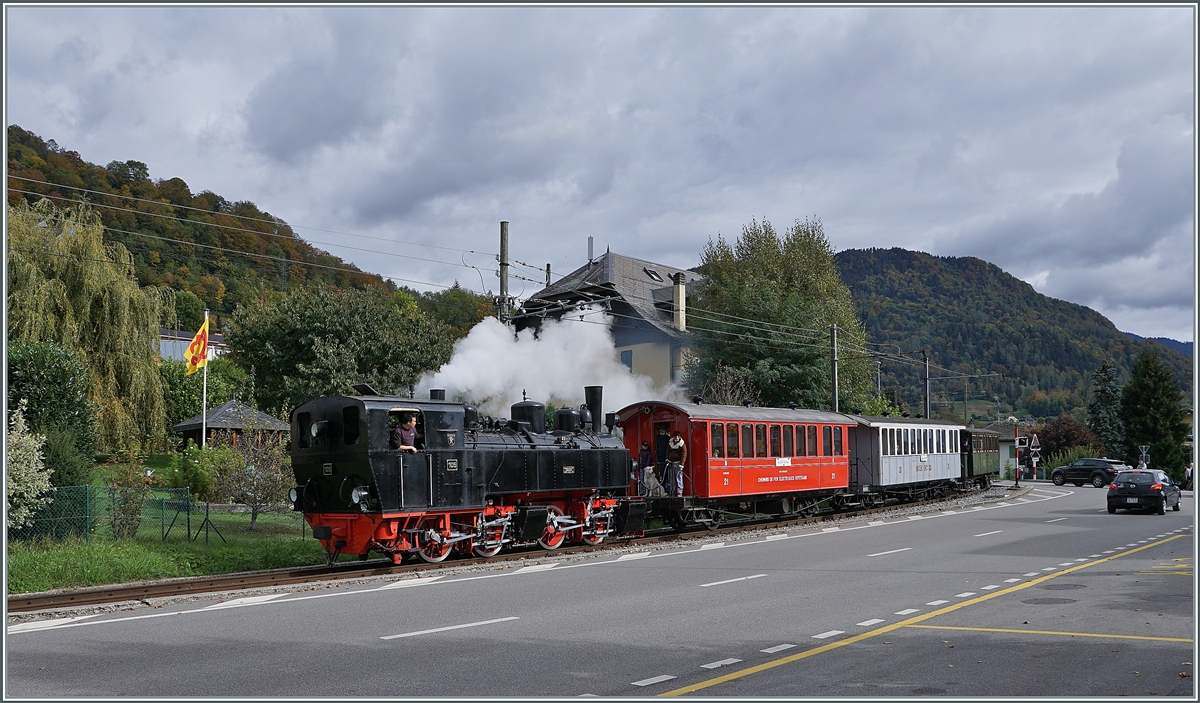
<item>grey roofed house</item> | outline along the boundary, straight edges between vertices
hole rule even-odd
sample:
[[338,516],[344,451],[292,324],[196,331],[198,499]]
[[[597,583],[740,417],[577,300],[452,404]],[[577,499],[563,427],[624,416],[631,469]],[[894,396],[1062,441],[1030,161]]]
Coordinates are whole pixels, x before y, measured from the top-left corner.
[[[206,427],[210,441],[215,431],[232,431],[236,434],[241,433],[248,425],[259,431],[276,432],[286,432],[290,430],[290,425],[270,415],[256,410],[239,402],[235,398],[221,405],[207,410]],[[201,442],[202,421],[201,414],[197,415],[173,426],[172,431],[183,435],[184,441],[191,438],[198,446]]]
[[[614,253],[610,251],[532,295],[514,317],[515,328],[539,327],[543,317],[561,318],[569,312],[577,311],[580,303],[595,300],[598,307],[607,309],[611,316],[614,344],[622,361],[634,372],[649,376],[658,384],[678,380],[682,365],[683,334],[686,329],[686,291],[703,281],[703,276],[695,272]],[[677,282],[681,297],[677,304]]]

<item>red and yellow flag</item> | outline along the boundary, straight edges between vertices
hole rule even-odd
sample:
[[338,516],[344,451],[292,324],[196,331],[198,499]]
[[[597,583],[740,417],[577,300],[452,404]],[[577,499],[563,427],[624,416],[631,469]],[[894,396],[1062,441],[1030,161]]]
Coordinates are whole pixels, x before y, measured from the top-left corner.
[[206,367],[208,354],[208,333],[209,319],[206,317],[200,329],[192,340],[184,354],[187,364],[187,368],[186,375],[190,375],[202,367]]

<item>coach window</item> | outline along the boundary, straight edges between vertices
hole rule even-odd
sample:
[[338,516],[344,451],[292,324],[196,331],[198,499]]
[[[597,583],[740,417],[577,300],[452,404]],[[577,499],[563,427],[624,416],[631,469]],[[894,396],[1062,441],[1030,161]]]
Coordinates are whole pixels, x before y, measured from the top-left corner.
[[749,458],[754,456],[754,425],[746,423],[741,425],[742,438],[742,452],[743,458]]
[[721,423],[711,423],[711,456],[714,458],[723,458],[725,454],[724,451],[724,425]]
[[802,457],[807,454],[806,447],[806,431],[805,426],[799,424],[796,428],[796,457]]
[[817,426],[813,425],[811,426],[807,426],[807,442],[808,456],[818,456],[817,431]]
[[832,456],[833,445],[832,444],[832,427],[827,425],[822,427],[822,456]]
[[782,456],[781,434],[780,425],[770,425],[769,430],[769,442],[770,456],[774,457],[778,457]]
[[739,458],[738,439],[738,427],[736,423],[728,423],[726,427],[726,436],[727,440],[726,445],[728,458]]
[[840,425],[833,428],[834,456],[843,456],[843,429]]
[[758,423],[755,427],[755,455],[758,457],[767,457],[767,442],[766,425]]
[[906,428],[902,430],[902,448],[901,455],[907,455],[911,454],[911,443],[910,430]]
[[783,455],[789,457],[795,456],[794,451],[793,434],[794,426],[782,426],[783,438]]
[[887,430],[889,446],[889,454],[895,456],[897,453],[896,428],[888,428]]

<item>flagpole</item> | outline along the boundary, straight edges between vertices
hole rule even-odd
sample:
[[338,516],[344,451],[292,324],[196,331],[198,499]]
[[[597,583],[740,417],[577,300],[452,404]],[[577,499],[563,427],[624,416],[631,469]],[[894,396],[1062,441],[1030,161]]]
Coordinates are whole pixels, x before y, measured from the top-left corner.
[[[205,363],[203,368],[202,397],[202,423],[201,446],[202,450],[206,445],[206,414],[207,410],[206,406],[207,394],[207,363]],[[204,319],[204,324],[208,323],[209,310],[205,308]],[[205,345],[205,362],[207,361],[207,342]]]

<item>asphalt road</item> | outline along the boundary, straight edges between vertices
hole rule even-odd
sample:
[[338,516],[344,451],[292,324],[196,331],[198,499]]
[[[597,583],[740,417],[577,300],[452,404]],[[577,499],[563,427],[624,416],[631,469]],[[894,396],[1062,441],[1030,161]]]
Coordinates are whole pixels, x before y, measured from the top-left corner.
[[5,685],[7,697],[118,696],[427,696],[854,696],[1194,696],[1194,499],[1186,492],[1181,513],[1107,515],[1103,490],[1039,484],[1025,496],[981,508],[845,524],[839,528],[795,529],[730,541],[693,542],[650,551],[585,556],[418,579],[376,581],[369,584],[184,604],[8,626]]

